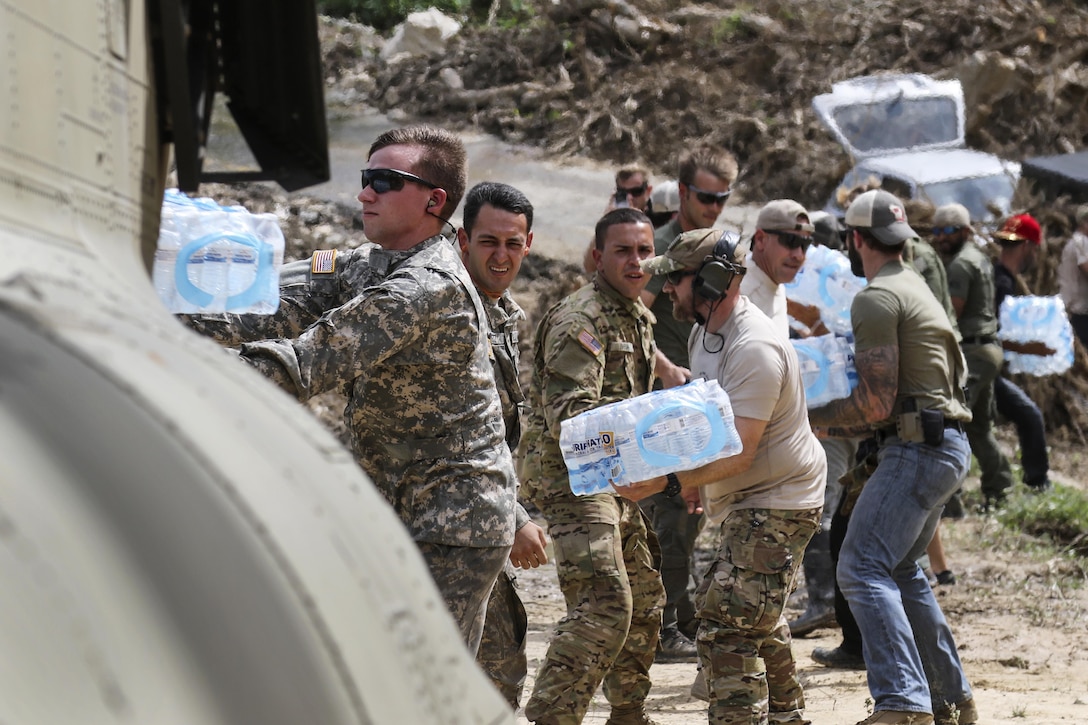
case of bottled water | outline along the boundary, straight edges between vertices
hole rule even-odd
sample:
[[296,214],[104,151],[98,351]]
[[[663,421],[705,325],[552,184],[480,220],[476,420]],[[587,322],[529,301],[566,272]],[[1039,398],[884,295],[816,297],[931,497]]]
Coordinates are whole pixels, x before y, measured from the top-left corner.
[[191,198],[175,189],[168,189],[164,196],[159,238],[153,266],[153,283],[164,305],[173,313],[216,313],[223,312],[272,314],[279,307],[278,274],[283,262],[285,241],[277,219],[274,214],[252,214],[242,207],[224,207],[207,198]]
[[829,334],[822,336],[791,340],[798,357],[805,390],[807,406],[809,409],[821,406],[833,400],[848,397],[857,383],[857,375],[854,359],[853,345],[845,338],[837,335]]
[[1002,340],[1024,343],[1038,341],[1055,350],[1054,354],[1046,356],[1024,354],[1008,351],[1004,353],[1010,372],[1042,376],[1064,373],[1073,365],[1073,332],[1060,296],[1009,296],[1003,299],[999,312],[999,328],[998,337]]
[[680,387],[653,392],[590,410],[561,423],[560,448],[569,473],[571,491],[577,495],[588,495],[674,472],[689,470],[714,460],[738,454],[742,448],[728,396],[716,381],[697,380]]
[[853,274],[847,257],[838,251],[819,245],[812,245],[807,251],[805,261],[794,280],[784,286],[788,298],[805,305],[816,306],[820,311],[821,319],[829,330],[839,335],[852,335],[850,311],[854,296],[866,285],[866,280]]

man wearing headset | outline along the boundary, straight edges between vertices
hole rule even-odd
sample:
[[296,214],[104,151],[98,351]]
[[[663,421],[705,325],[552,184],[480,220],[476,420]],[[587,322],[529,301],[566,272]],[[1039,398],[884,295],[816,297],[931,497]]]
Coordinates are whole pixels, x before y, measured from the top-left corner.
[[703,508],[709,521],[721,527],[722,541],[716,560],[702,582],[697,597],[699,659],[709,686],[709,723],[803,722],[804,697],[791,650],[791,635],[783,610],[809,540],[819,528],[826,473],[825,454],[809,427],[799,363],[793,348],[768,317],[739,292],[746,250],[738,250],[735,234],[702,228],[680,234],[663,255],[644,263],[644,269],[667,277],[663,290],[672,300],[675,317],[696,322],[688,344],[692,376],[717,380],[729,395],[743,447],[741,454],[618,490],[633,501],[659,492],[683,496],[691,509]]

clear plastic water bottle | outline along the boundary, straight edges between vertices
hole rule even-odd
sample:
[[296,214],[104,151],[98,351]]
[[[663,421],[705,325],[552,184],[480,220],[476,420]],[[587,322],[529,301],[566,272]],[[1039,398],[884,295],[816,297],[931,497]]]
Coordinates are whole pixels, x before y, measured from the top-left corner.
[[811,409],[825,404],[833,400],[848,397],[857,383],[857,373],[853,363],[853,347],[845,338],[834,335],[825,335],[801,340],[790,340],[797,354],[805,390],[807,407]]
[[279,305],[278,271],[283,261],[284,239],[277,220],[272,214],[253,215],[241,207],[221,207],[208,198],[192,199],[172,189],[165,193],[159,242],[153,272],[154,285],[168,310],[178,313],[208,313],[227,312],[272,314]]
[[1000,329],[998,333],[999,339],[1022,343],[1040,342],[1055,350],[1054,354],[1046,356],[1023,354],[1010,351],[1004,353],[1011,372],[1042,376],[1065,373],[1073,364],[1073,334],[1061,296],[1006,296],[1002,302],[999,312]]
[[807,252],[805,261],[794,280],[784,286],[787,297],[801,304],[818,307],[822,321],[829,330],[841,336],[851,333],[850,310],[854,296],[865,286],[866,281],[852,273],[848,259],[838,251],[822,246],[811,246]]

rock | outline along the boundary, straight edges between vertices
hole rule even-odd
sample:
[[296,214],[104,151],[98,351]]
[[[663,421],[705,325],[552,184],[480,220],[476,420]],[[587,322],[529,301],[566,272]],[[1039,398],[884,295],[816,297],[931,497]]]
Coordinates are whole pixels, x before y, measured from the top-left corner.
[[435,8],[431,8],[427,10],[410,14],[404,22],[396,28],[393,35],[380,51],[380,57],[388,62],[395,62],[400,58],[444,52],[450,39],[460,31],[461,24]]

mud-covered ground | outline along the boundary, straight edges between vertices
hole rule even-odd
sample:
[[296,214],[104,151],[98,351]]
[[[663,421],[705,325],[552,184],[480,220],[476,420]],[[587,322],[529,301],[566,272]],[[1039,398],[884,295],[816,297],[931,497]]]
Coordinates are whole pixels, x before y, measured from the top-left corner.
[[[500,0],[499,23],[464,29],[443,51],[390,64],[377,58],[383,39],[361,25],[327,20],[322,23],[329,114],[349,114],[362,103],[405,119],[421,119],[455,129],[475,129],[543,148],[557,157],[576,154],[610,165],[644,161],[659,179],[674,177],[675,155],[684,145],[705,141],[731,148],[743,167],[733,203],[757,203],[784,195],[821,208],[850,161],[815,118],[810,100],[837,80],[887,70],[961,78],[968,102],[968,145],[1013,159],[1088,147],[1088,7],[1078,2],[1007,0],[1000,2],[851,2],[836,0],[693,5],[670,0],[521,2],[525,18],[515,25],[501,22],[511,0]],[[945,527],[945,544],[958,584],[937,591],[952,626],[985,723],[1046,725],[1088,722],[1088,658],[1082,644],[1088,624],[1084,561],[1042,552],[1034,539],[1004,529],[991,517],[975,514]],[[224,202],[241,201],[253,211],[276,211],[283,220],[291,257],[318,247],[351,246],[363,239],[354,208],[258,187],[212,187],[201,191]],[[1077,365],[1064,376],[1019,379],[1046,414],[1056,480],[1085,489],[1085,437],[1088,432],[1088,357],[1079,348]],[[862,673],[825,670],[810,661],[811,647],[837,645],[835,631],[794,643],[814,724],[854,723],[871,707]],[[513,291],[530,315],[523,339],[530,340],[538,313],[581,282],[577,266],[532,255]],[[1025,187],[1016,203],[1044,222],[1048,253],[1026,281],[1036,293],[1053,294],[1057,255],[1068,234],[1068,214],[1075,199],[1047,199]],[[530,681],[563,606],[551,566],[521,576],[530,621]],[[705,707],[687,696],[694,665],[655,665],[651,714],[664,725],[704,721]],[[338,400],[323,397],[310,407],[336,429]],[[609,708],[599,695],[586,722],[604,722]],[[1008,453],[1015,456],[1015,435],[1007,425],[998,433]],[[966,484],[977,492],[977,477]]]

